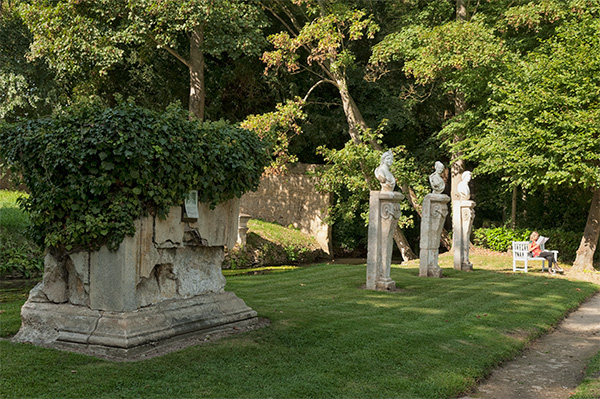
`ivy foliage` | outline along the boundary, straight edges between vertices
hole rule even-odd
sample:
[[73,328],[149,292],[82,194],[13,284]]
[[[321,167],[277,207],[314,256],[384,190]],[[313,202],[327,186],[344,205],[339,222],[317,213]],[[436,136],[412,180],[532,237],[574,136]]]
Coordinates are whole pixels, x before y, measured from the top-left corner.
[[128,105],[121,105],[115,108],[102,109],[88,104],[70,108],[53,117],[0,126],[0,154],[16,172],[20,173],[31,192],[30,196],[21,200],[20,206],[28,211],[32,226],[32,233],[37,242],[51,250],[68,251],[80,249],[96,249],[105,244],[114,251],[126,236],[135,233],[134,221],[147,213],[164,217],[171,206],[181,203],[191,189],[199,190],[199,201],[214,205],[241,195],[245,192],[256,188],[268,158],[264,145],[254,133],[222,122],[200,122],[188,121],[185,113],[174,109],[161,113]]

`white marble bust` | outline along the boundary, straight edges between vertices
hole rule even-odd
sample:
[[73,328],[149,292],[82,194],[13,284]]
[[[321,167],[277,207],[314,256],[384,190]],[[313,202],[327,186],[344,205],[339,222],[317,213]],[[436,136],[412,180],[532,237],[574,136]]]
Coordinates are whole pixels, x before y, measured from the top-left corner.
[[470,200],[470,192],[469,183],[471,179],[471,173],[470,171],[466,171],[464,172],[463,172],[461,181],[457,186],[457,190],[459,197],[460,200]]
[[389,169],[393,162],[393,154],[391,150],[390,150],[382,154],[381,159],[380,165],[375,169],[374,173],[376,177],[381,183],[381,191],[394,191],[396,181],[393,175]]
[[445,183],[441,175],[444,170],[444,165],[439,161],[435,161],[435,172],[430,175],[429,179],[433,194],[440,194],[444,191],[445,187]]

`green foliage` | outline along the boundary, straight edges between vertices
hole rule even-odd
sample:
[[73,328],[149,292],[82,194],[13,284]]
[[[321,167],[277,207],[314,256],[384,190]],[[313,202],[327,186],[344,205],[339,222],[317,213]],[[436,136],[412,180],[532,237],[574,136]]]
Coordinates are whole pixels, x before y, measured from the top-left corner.
[[[322,146],[317,149],[329,166],[318,173],[319,180],[317,186],[318,191],[333,193],[333,203],[328,212],[328,219],[330,223],[341,223],[346,226],[338,226],[336,234],[342,241],[335,243],[344,249],[355,249],[358,244],[364,241],[366,230],[351,224],[358,224],[355,217],[360,216],[365,227],[368,223],[369,203],[369,190],[380,190],[380,184],[374,176],[373,172],[380,162],[382,151],[373,150],[370,143],[376,140],[381,140],[382,132],[385,128],[385,120],[376,131],[368,130],[362,134],[362,143],[357,144],[350,140],[341,150],[331,149]],[[415,188],[418,194],[424,195],[425,189],[414,160],[401,145],[392,149],[394,153],[394,162],[391,169],[397,181],[396,187],[409,183]],[[413,226],[413,215],[406,212],[411,209],[407,202],[403,201],[401,205],[403,212],[398,223],[402,227]],[[363,238],[354,236],[359,233]]]
[[[243,54],[257,55],[265,40],[261,30],[267,24],[259,6],[254,2],[242,0],[218,0],[167,1],[145,0],[138,1],[102,0],[90,2],[34,0],[20,6],[21,14],[33,37],[29,58],[44,60],[69,87],[85,96],[93,93],[107,100],[109,105],[114,105],[117,95],[132,97],[140,104],[154,108],[162,108],[167,104],[183,99],[182,90],[187,88],[190,111],[197,117],[203,120],[205,87],[204,79],[205,65],[204,56],[236,58]],[[181,75],[189,74],[191,79],[181,79]]]
[[526,229],[517,229],[513,230],[505,227],[501,227],[497,228],[487,228],[475,229],[473,232],[473,244],[477,246],[500,252],[506,252],[511,246],[512,241],[528,241],[531,231]]
[[273,143],[269,150],[271,157],[273,160],[267,171],[269,173],[273,173],[284,172],[287,164],[295,163],[298,159],[288,151],[291,137],[301,134],[301,129],[297,122],[307,118],[303,110],[304,101],[298,97],[293,100],[289,100],[284,104],[277,104],[276,111],[257,115],[250,115],[239,125],[243,128],[256,132],[262,139]]
[[26,194],[14,191],[6,191],[2,190],[0,193],[0,278],[9,277],[16,277],[29,278],[41,275],[43,268],[43,261],[42,254],[38,247],[31,243],[26,237],[25,232],[29,225],[29,221],[26,214],[21,211],[17,206],[17,199]]
[[478,171],[482,173],[500,173],[506,181],[527,188],[554,187],[564,185],[591,189],[600,187],[600,127],[596,122],[600,117],[600,78],[597,72],[600,67],[600,37],[596,34],[600,29],[600,19],[587,17],[566,23],[557,29],[557,35],[544,43],[523,62],[511,65],[509,73],[494,86],[493,105],[481,133],[468,140],[463,148],[469,158],[479,162]]
[[143,44],[148,41],[155,47],[164,48],[179,57],[187,51],[186,45],[180,42],[182,38],[199,27],[204,28],[205,52],[218,56],[225,52],[235,55],[241,53],[257,53],[264,39],[260,31],[265,22],[260,10],[252,3],[236,0],[221,0],[217,2],[198,0],[185,2],[148,0],[129,2],[118,0],[104,0],[91,2],[55,1],[36,0],[22,7],[22,15],[35,37],[31,55],[35,57],[46,57],[57,72],[69,74],[86,72],[84,68],[89,68],[101,75],[106,75],[110,69],[122,62],[127,53],[127,46],[131,44]]
[[112,249],[117,248],[125,236],[134,234],[134,220],[149,212],[164,216],[170,207],[181,203],[189,190],[199,189],[199,201],[213,205],[241,195],[245,192],[256,188],[267,160],[263,145],[253,133],[232,126],[224,122],[204,123],[187,121],[184,114],[175,110],[162,114],[136,107],[124,105],[110,109],[103,109],[89,104],[66,109],[55,117],[2,126],[0,133],[0,153],[20,173],[31,192],[31,196],[21,200],[21,206],[28,211],[36,241],[47,248],[70,251],[79,248],[97,248],[103,244]]
[[[576,253],[580,245],[582,238],[582,233],[580,232],[565,231],[561,229],[545,229],[540,231],[540,234],[549,237],[549,241],[545,246],[546,249],[551,250],[558,250],[559,252],[558,256],[561,261],[573,261],[576,257]],[[595,255],[595,259],[600,259],[599,251],[596,251]]]
[[[504,227],[497,228],[482,228],[473,230],[473,241],[474,245],[500,252],[506,252],[511,246],[511,241],[529,241],[529,237],[533,229],[518,228],[514,230]],[[537,232],[544,236],[549,237],[549,241],[545,247],[548,250],[555,250],[559,251],[559,259],[562,261],[574,261],[581,239],[581,232],[577,232],[565,231],[561,229],[542,229]]]
[[56,101],[60,91],[54,76],[42,61],[28,62],[25,57],[28,51],[32,36],[18,14],[16,2],[0,2],[0,119],[13,120],[19,116],[33,116],[38,115],[48,110],[49,106],[48,102],[51,98]]
[[307,57],[308,65],[324,63],[333,71],[340,71],[354,64],[355,58],[354,54],[347,48],[347,42],[359,40],[364,37],[373,38],[379,27],[363,10],[353,10],[347,9],[343,10],[339,8],[335,11],[320,16],[305,24],[297,35],[291,35],[287,32],[281,32],[268,37],[269,42],[275,47],[274,51],[265,52],[262,58],[267,70],[283,67],[290,72],[296,72],[301,68],[299,50],[307,48],[310,52]]
[[473,81],[473,75],[478,74],[490,66],[501,61],[506,50],[502,48],[502,43],[485,24],[478,21],[469,22],[453,21],[431,28],[417,25],[408,27],[400,32],[388,35],[373,48],[373,54],[370,60],[370,65],[374,73],[383,73],[387,71],[385,65],[393,61],[404,60],[404,70],[407,75],[415,77],[418,84],[430,83],[441,78],[453,82],[455,86],[462,81],[461,90],[467,89],[465,82]]

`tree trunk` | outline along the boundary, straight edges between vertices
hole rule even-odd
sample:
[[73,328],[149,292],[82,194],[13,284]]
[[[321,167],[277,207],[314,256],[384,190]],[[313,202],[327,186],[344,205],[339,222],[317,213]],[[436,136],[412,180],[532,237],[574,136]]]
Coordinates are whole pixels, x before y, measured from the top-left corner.
[[[343,109],[349,126],[349,133],[352,139],[355,144],[361,144],[360,132],[359,129],[366,130],[368,127],[357,106],[349,92],[345,76],[339,73],[332,73],[335,79],[337,88],[338,88],[342,102]],[[382,150],[382,148],[377,142],[371,143],[374,149],[378,150]]]
[[[465,169],[465,163],[460,152],[453,152],[451,155],[451,200],[454,201],[460,199],[458,194],[457,187],[461,180],[462,176],[461,176]],[[455,107],[454,118],[459,117],[466,109],[466,102],[463,93],[457,92],[455,95]],[[465,139],[457,134],[455,134],[453,138],[453,143],[457,143]]]
[[398,248],[399,249],[404,260],[413,260],[418,258],[416,254],[412,250],[401,229],[397,225],[394,234],[394,240]]
[[517,203],[518,187],[514,186],[512,194],[511,215],[511,228],[514,230],[516,227],[516,223]]
[[466,5],[466,0],[456,0],[456,19],[462,21],[466,21],[468,18],[467,10]]
[[204,45],[203,30],[203,26],[199,25],[192,32],[190,38],[190,59],[189,63],[190,79],[189,110],[191,119],[204,120],[205,102],[204,62],[203,45]]
[[[458,184],[461,180],[462,176],[461,176],[465,169],[465,163],[460,152],[453,152],[451,155],[451,167],[450,171],[451,191],[451,203],[456,200],[460,199],[457,188]],[[455,108],[454,117],[461,115],[466,109],[466,101],[463,93],[459,91],[455,93]],[[456,19],[459,21],[466,21],[468,18],[466,4],[466,0],[456,0]],[[454,144],[463,140],[463,138],[456,133],[452,139]],[[443,238],[442,242],[447,240],[450,245],[450,237],[446,234]],[[456,235],[457,227],[453,225],[453,231]],[[452,209],[453,213],[456,210]]]
[[[360,111],[349,92],[345,76],[339,73],[332,73],[335,79],[341,98],[344,112],[346,116],[349,127],[349,133],[352,139],[355,144],[361,144],[360,129],[366,130],[368,127]],[[404,260],[410,260],[417,259],[417,255],[412,250],[400,227],[396,226],[394,233],[394,239],[401,253]],[[373,141],[369,144],[376,150],[382,150],[382,146]],[[362,170],[368,182],[371,177],[370,171]]]
[[595,251],[599,243],[600,233],[600,189],[596,189],[594,192],[584,232],[579,248],[576,253],[576,258],[573,264],[573,270],[577,271],[594,270],[593,263],[593,259]]

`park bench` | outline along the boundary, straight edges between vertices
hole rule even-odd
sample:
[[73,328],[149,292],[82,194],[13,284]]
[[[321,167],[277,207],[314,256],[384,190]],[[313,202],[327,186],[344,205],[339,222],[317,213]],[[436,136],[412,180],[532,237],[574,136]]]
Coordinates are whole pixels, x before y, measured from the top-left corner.
[[[520,271],[528,272],[528,262],[533,261],[542,260],[542,272],[545,271],[545,265],[546,259],[541,257],[535,257],[530,254],[528,250],[529,245],[529,241],[512,241],[513,265],[513,272]],[[524,266],[520,268],[517,265],[517,261],[524,261]],[[556,262],[559,251],[549,251],[554,253],[554,258]],[[543,243],[540,247],[542,251],[545,251]]]

